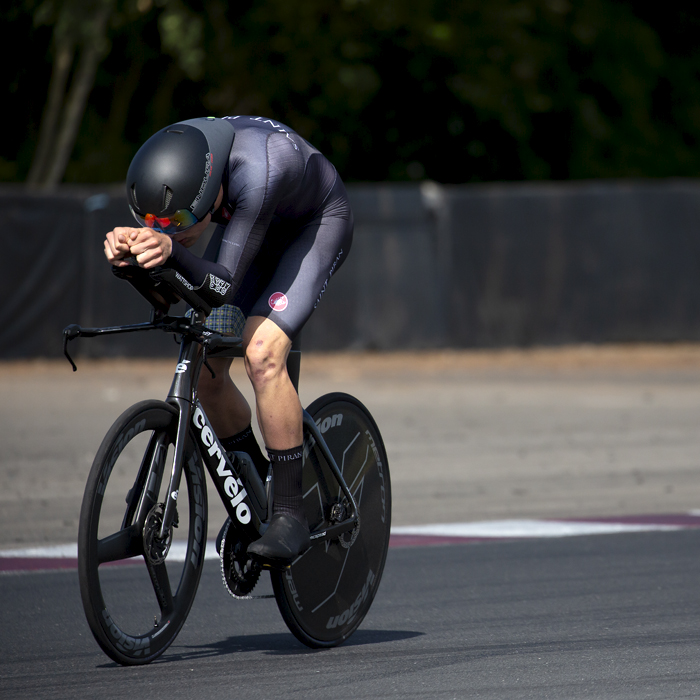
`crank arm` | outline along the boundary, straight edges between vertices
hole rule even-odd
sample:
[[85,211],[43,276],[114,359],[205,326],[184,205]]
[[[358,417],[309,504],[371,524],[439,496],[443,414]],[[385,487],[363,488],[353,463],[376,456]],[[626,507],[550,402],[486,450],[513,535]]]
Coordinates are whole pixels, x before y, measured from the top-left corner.
[[320,528],[310,534],[310,539],[313,545],[321,540],[327,542],[338,538],[343,534],[352,530],[357,525],[357,517],[355,516],[347,519],[324,528]]

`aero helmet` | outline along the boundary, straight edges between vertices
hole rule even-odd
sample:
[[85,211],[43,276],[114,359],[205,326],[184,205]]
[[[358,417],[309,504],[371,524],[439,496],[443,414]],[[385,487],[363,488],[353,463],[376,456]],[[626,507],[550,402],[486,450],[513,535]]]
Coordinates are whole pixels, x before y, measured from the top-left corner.
[[206,117],[179,122],[161,130],[146,141],[133,158],[128,171],[126,185],[128,203],[134,216],[140,225],[171,234],[183,231],[203,219],[211,212],[216,200],[235,135],[232,123],[228,120]]

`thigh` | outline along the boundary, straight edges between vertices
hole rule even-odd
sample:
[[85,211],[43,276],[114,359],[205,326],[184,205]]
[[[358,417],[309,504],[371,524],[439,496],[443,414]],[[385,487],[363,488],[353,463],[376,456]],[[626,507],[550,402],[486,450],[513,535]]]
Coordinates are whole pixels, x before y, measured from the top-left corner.
[[292,221],[287,221],[274,217],[267,230],[261,248],[251,263],[234,298],[232,303],[240,309],[245,318],[249,317],[254,306],[269,284],[285,252],[300,234],[303,228]]
[[353,224],[352,217],[345,218],[324,215],[305,225],[289,246],[283,250],[266,283],[251,307],[249,315],[267,318],[279,327],[291,340],[296,336],[313,312],[323,295],[331,278],[344,262],[352,242]]

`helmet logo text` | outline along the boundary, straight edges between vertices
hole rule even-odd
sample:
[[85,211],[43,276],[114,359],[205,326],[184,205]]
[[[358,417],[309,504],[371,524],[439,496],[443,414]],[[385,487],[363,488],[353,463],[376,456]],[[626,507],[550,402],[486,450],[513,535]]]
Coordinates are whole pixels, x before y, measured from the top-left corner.
[[213,154],[209,151],[206,155],[205,171],[203,180],[198,193],[193,202],[190,206],[190,210],[194,211],[194,210],[201,199],[205,191],[213,170]]

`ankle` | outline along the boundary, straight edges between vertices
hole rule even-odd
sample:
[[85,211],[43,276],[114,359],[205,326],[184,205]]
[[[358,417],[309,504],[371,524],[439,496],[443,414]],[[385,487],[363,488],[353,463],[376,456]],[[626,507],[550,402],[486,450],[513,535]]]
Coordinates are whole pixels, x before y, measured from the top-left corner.
[[285,513],[294,518],[306,527],[308,527],[303,505],[302,478],[303,444],[298,447],[286,450],[278,450],[268,449],[273,471],[274,485],[273,514]]

